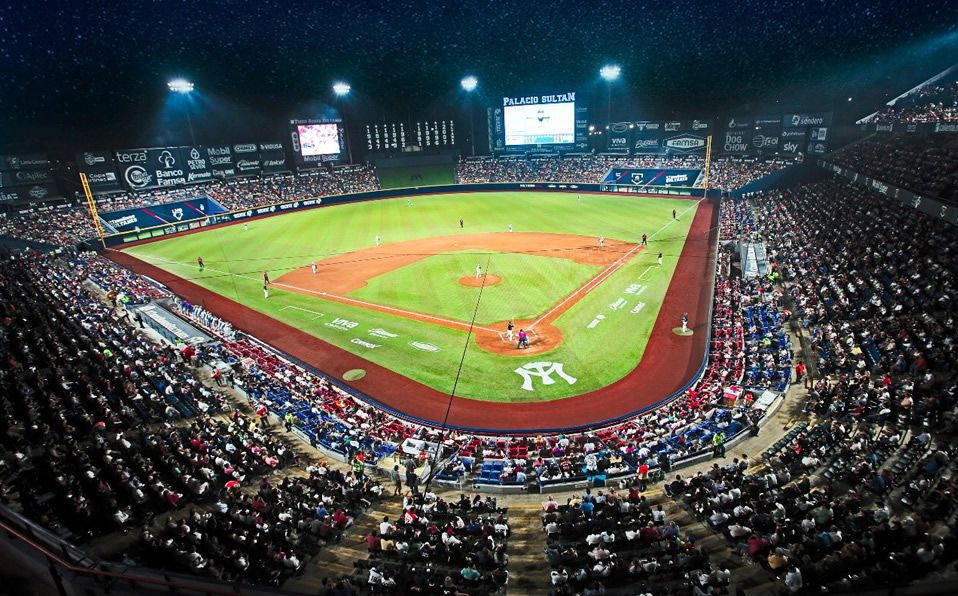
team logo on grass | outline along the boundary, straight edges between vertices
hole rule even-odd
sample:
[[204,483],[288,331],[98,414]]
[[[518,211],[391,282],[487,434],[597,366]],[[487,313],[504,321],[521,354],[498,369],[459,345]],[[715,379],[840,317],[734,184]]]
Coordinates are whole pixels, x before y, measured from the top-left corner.
[[351,343],[364,347],[371,349],[380,347],[380,344],[377,344],[358,338],[351,339]]
[[437,352],[441,350],[438,347],[424,342],[412,341],[409,345],[421,351],[430,352]]
[[369,331],[369,335],[380,338],[387,339],[394,338],[398,337],[398,335],[387,331],[381,328],[377,328]]
[[533,362],[522,365],[514,371],[523,378],[522,389],[528,391],[534,391],[533,377],[537,377],[541,379],[543,385],[552,385],[557,382],[552,378],[553,373],[571,385],[576,383],[577,379],[565,373],[562,363],[552,362]]

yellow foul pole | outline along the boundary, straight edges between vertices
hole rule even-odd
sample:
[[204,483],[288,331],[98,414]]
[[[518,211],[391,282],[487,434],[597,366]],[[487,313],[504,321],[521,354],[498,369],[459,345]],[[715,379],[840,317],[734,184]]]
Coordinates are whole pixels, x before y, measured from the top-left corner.
[[87,209],[90,215],[94,227],[104,249],[106,248],[103,231],[98,214],[96,204],[89,186],[86,174],[81,172],[79,175],[80,176],[81,184],[87,204]]

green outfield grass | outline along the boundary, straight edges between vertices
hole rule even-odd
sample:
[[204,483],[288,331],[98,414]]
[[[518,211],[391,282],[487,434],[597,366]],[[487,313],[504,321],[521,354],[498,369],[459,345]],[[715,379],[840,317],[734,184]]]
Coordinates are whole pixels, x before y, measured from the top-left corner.
[[[524,254],[498,253],[478,253],[469,251],[438,254],[372,279],[365,287],[349,295],[363,300],[441,316],[462,321],[470,321],[476,312],[476,323],[483,325],[513,319],[532,319],[544,312],[558,300],[583,284],[603,268],[597,266],[583,265],[567,259]],[[478,262],[489,273],[499,276],[503,280],[499,284],[484,288],[477,310],[478,288],[461,286],[457,281],[460,277],[472,275]]]
[[[505,231],[510,223],[516,232],[564,233],[637,242],[644,232],[652,236],[651,244],[554,322],[566,338],[557,349],[527,358],[493,355],[471,344],[464,360],[456,395],[495,401],[542,401],[571,396],[606,386],[630,372],[641,358],[698,203],[685,200],[623,196],[562,193],[503,192],[438,195],[371,201],[303,211],[250,221],[248,230],[233,225],[126,248],[126,252],[406,376],[444,392],[451,390],[466,339],[465,332],[275,288],[268,301],[262,298],[262,272],[269,271],[272,278],[328,256],[373,246],[379,234],[384,244],[430,237]],[[399,304],[409,309],[469,321],[469,299],[476,289],[460,287],[457,278],[475,271],[475,257],[453,253],[433,256],[372,280],[354,295],[373,302]],[[488,254],[492,271],[504,271],[501,296],[491,292],[480,306],[480,320],[490,322],[521,317],[544,310],[596,273],[594,268],[559,259],[521,254]],[[559,382],[525,391],[516,367],[532,361],[561,362],[575,383]],[[203,256],[207,266],[204,272],[197,272],[196,257]],[[655,263],[658,251],[665,255],[662,268]],[[337,377],[344,371],[326,370]],[[672,221],[673,208],[681,215]],[[242,330],[244,321],[233,321]]]
[[384,189],[451,184],[455,184],[455,164],[435,164],[429,165],[394,167],[377,167],[377,173],[381,186]]

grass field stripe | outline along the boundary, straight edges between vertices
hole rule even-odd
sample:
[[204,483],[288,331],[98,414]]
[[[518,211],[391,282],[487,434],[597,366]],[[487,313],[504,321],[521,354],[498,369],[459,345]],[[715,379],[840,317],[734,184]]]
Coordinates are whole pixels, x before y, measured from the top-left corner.
[[[313,290],[271,281],[270,286],[282,287],[304,293],[327,297],[342,301],[389,311],[414,320],[426,319],[468,329],[469,324],[464,322],[413,311],[406,310],[329,293]],[[210,267],[204,269],[227,275],[231,275],[247,280],[258,281],[258,278],[237,274],[231,274],[221,270]],[[477,325],[472,328],[494,333],[499,333],[494,329]],[[188,266],[184,263],[156,257],[157,260],[179,265]],[[286,308],[295,308],[301,310],[308,310],[293,306],[287,306]]]
[[[296,291],[335,299],[340,301],[352,303],[368,307],[390,311],[414,320],[427,319],[441,322],[459,327],[470,328],[469,324],[464,322],[412,311],[397,308],[382,304],[374,303],[320,291],[302,288],[282,283],[273,282],[269,285],[291,289]],[[496,329],[475,325],[472,328],[482,330],[493,333],[498,333]]]
[[[553,313],[579,294],[584,289],[588,288],[582,296],[586,295],[593,289],[624,265],[623,261],[630,256],[636,251],[642,248],[641,244],[636,246],[614,262],[605,270],[576,290],[571,293],[564,299],[530,324],[530,329],[540,323]],[[659,233],[677,221],[678,217],[669,221],[650,235],[650,239],[654,237]],[[684,215],[690,210],[698,206],[700,201],[696,201],[689,207],[682,211],[679,215]]]

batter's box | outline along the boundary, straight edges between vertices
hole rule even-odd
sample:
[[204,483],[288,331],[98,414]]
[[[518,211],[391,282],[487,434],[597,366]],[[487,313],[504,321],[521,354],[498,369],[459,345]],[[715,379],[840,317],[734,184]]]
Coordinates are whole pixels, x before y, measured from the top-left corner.
[[[502,342],[510,343],[514,343],[518,341],[518,331],[514,329],[512,340],[509,339],[507,331],[499,331],[498,333],[499,337]],[[538,339],[538,336],[533,328],[526,331],[530,343],[534,340]]]

